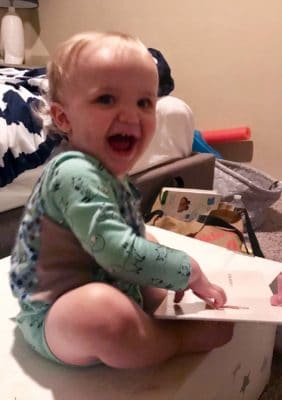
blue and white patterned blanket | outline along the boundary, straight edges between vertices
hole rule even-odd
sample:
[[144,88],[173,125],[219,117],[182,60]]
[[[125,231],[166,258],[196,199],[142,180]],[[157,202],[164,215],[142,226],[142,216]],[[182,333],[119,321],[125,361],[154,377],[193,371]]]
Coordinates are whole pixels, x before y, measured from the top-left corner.
[[6,68],[2,67],[0,70],[0,188],[10,183],[20,174],[26,170],[34,168],[44,163],[57,143],[54,139],[47,136],[42,129],[42,124],[39,118],[35,114],[32,107],[42,100],[42,91],[47,83],[46,76],[46,68],[26,69]]

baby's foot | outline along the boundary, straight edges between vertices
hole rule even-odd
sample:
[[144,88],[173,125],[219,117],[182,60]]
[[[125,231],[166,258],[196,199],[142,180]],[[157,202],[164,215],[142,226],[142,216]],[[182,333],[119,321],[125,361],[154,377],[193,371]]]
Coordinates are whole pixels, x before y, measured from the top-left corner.
[[271,305],[276,306],[282,306],[282,273],[280,273],[277,278],[277,293],[272,296],[271,297],[270,302],[271,300]]

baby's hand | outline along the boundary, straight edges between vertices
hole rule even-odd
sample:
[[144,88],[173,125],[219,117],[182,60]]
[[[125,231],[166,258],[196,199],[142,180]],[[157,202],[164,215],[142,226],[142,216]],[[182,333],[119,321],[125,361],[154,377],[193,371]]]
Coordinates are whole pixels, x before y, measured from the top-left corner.
[[225,304],[227,299],[224,290],[220,287],[210,282],[200,268],[199,264],[195,260],[191,258],[190,265],[191,265],[192,275],[190,280],[187,289],[175,292],[174,302],[180,302],[185,294],[185,290],[191,289],[195,295],[204,300],[206,303],[215,308],[220,308]]
[[158,241],[154,235],[147,231],[146,230],[146,234],[145,236],[147,240],[155,243],[158,243]]

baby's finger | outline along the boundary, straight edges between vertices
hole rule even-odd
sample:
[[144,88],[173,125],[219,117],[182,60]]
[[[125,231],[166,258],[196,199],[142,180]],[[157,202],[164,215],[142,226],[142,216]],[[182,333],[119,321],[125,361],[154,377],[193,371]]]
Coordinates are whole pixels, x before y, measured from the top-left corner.
[[212,285],[214,286],[212,292],[212,296],[211,296],[214,300],[215,307],[218,308],[222,307],[226,302],[227,301],[227,297],[225,291],[220,287],[216,285]]
[[195,291],[193,291],[194,294],[206,303],[209,307],[213,308],[217,308],[216,307],[214,303],[214,301],[212,297],[208,297],[200,294]]
[[181,290],[177,291],[176,290],[174,297],[174,301],[175,303],[179,303],[183,298],[185,293],[185,291]]

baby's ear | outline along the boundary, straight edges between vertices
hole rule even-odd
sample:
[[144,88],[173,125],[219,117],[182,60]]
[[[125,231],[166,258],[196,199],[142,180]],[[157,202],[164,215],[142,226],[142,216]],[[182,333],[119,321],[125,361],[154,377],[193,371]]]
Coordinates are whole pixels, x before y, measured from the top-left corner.
[[65,112],[63,107],[60,103],[56,102],[52,102],[50,108],[50,113],[53,120],[53,121],[60,131],[67,134],[72,132],[71,131],[71,125]]

